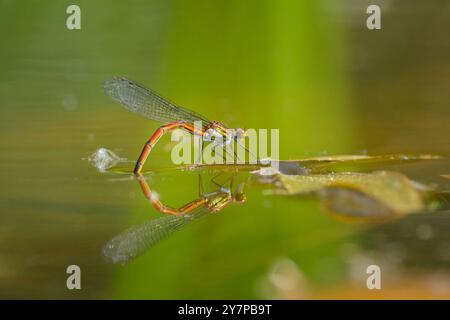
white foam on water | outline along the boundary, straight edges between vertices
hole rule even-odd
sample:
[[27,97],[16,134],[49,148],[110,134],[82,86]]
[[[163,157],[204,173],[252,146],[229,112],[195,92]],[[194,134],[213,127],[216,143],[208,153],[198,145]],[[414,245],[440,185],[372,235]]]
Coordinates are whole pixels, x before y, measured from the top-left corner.
[[88,157],[88,159],[89,163],[95,167],[101,172],[103,172],[114,166],[122,160],[119,156],[110,150],[109,150],[105,148],[99,148],[92,154]]

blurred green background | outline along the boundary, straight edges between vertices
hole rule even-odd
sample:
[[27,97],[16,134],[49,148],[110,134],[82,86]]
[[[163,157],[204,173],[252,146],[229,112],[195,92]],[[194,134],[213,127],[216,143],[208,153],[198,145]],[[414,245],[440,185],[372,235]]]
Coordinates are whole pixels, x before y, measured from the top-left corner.
[[[0,298],[238,298],[380,297],[365,289],[365,265],[370,262],[385,265],[393,285],[381,297],[417,297],[423,294],[450,296],[450,292],[427,285],[449,281],[450,249],[448,212],[407,218],[395,224],[369,229],[337,222],[325,214],[314,200],[265,196],[261,187],[249,188],[247,204],[231,207],[175,234],[127,266],[112,266],[100,256],[104,243],[124,229],[159,215],[143,197],[136,181],[118,173],[98,173],[85,159],[99,147],[109,148],[121,156],[134,161],[146,140],[159,125],[127,112],[103,94],[102,83],[117,74],[137,81],[178,103],[235,128],[280,128],[280,158],[289,159],[330,154],[449,153],[450,45],[448,38],[450,4],[446,1],[370,1],[382,8],[382,30],[369,31],[366,27],[368,1],[297,0],[229,1],[102,1],[2,1],[0,5],[0,55],[1,169],[2,175],[0,225]],[[170,204],[178,207],[198,197],[196,174],[184,174],[149,177],[149,184]],[[395,168],[424,183],[449,185],[439,174],[449,174],[441,161],[437,168],[414,165]],[[171,165],[167,136],[153,153],[147,167],[167,167]],[[82,291],[69,291],[66,287],[66,266],[76,264],[82,268]],[[81,30],[66,30],[66,7],[73,3],[81,7]],[[421,238],[420,227],[424,225],[436,231],[430,237]]]

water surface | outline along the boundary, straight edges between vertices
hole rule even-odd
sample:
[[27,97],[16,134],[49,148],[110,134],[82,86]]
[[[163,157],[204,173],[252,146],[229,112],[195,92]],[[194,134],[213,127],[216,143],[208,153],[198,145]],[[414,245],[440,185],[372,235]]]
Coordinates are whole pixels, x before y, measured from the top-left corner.
[[[332,1],[230,1],[190,4],[179,1],[135,1],[128,4],[79,1],[83,17],[81,31],[68,31],[65,27],[65,4],[57,1],[17,3],[2,2],[0,31],[5,44],[0,51],[2,78],[0,83],[2,196],[0,216],[0,298],[340,298],[344,297],[385,298],[450,297],[450,251],[448,198],[449,152],[450,44],[443,31],[449,29],[449,6],[443,1],[433,1],[383,2],[383,30],[370,33],[365,27],[365,5],[357,1],[345,1],[339,7]],[[143,195],[139,182],[128,173],[116,170],[99,172],[86,159],[99,148],[106,148],[127,159],[129,168],[158,125],[128,112],[105,96],[101,83],[115,75],[125,76],[149,86],[174,101],[232,127],[280,128],[280,156],[284,161],[331,155],[437,154],[442,158],[426,161],[402,161],[336,165],[332,172],[357,172],[392,171],[438,191],[439,204],[378,224],[344,221],[328,213],[316,196],[290,196],[269,192],[274,187],[243,171],[241,180],[250,179],[245,190],[247,202],[230,205],[180,229],[125,265],[114,264],[103,255],[106,244],[129,228],[163,217]],[[152,154],[144,176],[163,202],[177,208],[199,198],[199,172],[210,192],[218,189],[209,180],[216,173],[176,170],[170,160],[169,138],[164,138]],[[383,291],[366,290],[366,266],[377,263],[383,269]],[[66,288],[66,268],[73,263],[82,269],[82,290],[72,292]]]

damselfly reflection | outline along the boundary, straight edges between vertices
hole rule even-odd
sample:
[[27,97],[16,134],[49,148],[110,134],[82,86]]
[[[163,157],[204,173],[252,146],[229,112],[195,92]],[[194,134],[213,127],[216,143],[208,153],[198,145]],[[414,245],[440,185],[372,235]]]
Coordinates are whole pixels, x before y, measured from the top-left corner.
[[201,175],[199,175],[199,198],[196,199],[179,208],[173,208],[162,203],[151,189],[144,176],[139,175],[138,180],[143,192],[145,196],[156,210],[166,215],[129,228],[109,241],[105,246],[103,250],[103,254],[111,263],[126,264],[140,255],[169,235],[189,224],[209,214],[217,212],[222,210],[231,204],[238,203],[243,203],[247,200],[244,192],[245,182],[235,183],[235,174],[233,174],[220,184],[216,181],[217,176],[210,181],[217,186],[216,190],[206,193]]

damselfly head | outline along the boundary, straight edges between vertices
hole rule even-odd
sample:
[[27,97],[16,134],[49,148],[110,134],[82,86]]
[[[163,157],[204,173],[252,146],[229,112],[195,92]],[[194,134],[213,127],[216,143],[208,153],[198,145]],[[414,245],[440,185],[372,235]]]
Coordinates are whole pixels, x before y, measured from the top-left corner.
[[246,132],[245,130],[241,128],[237,128],[235,131],[235,135],[236,139],[242,139],[246,137]]
[[245,203],[247,199],[246,195],[244,194],[246,193],[241,192],[237,192],[234,194],[234,198],[235,202],[241,204],[241,203]]

